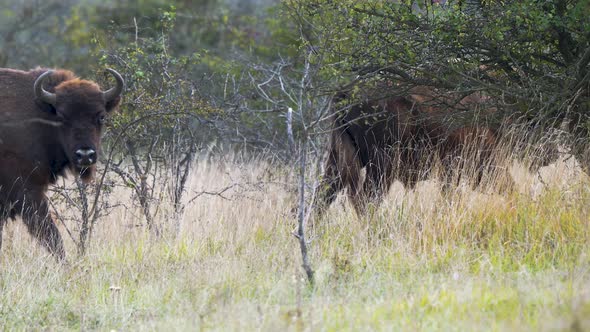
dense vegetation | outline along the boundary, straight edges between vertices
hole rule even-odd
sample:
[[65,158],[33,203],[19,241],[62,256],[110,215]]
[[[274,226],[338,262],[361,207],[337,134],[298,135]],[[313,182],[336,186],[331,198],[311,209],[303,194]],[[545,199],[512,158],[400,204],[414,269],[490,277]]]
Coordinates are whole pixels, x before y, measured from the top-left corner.
[[[404,0],[392,1],[272,0],[124,1],[72,0],[20,1],[0,0],[0,67],[28,69],[38,66],[66,68],[107,85],[104,67],[111,67],[123,74],[127,85],[120,113],[110,120],[97,179],[91,186],[67,179],[50,192],[60,227],[67,229],[70,266],[53,265],[42,250],[32,250],[30,241],[17,226],[10,227],[0,258],[0,313],[0,327],[7,329],[168,329],[173,328],[337,330],[382,329],[490,329],[589,328],[589,272],[588,179],[590,161],[590,0]],[[431,181],[411,193],[397,187],[382,207],[362,219],[341,203],[313,227],[304,227],[311,215],[305,208],[314,199],[332,112],[332,95],[347,90],[349,99],[362,98],[368,86],[385,86],[384,95],[402,95],[414,86],[428,86],[442,93],[469,94],[480,92],[494,102],[493,125],[516,124],[533,144],[552,132],[564,156],[537,178],[510,164],[519,188],[503,196],[460,189],[445,198]],[[308,277],[313,286],[301,281],[299,249],[290,234],[294,233],[302,246],[309,245]],[[299,230],[293,216],[294,206],[299,207]]]

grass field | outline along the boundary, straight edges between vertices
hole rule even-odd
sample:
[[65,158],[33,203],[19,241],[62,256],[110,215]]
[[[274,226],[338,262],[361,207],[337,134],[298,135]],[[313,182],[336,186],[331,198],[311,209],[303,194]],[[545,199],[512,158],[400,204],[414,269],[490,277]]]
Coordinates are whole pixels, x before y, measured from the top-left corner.
[[[236,186],[220,195],[201,195],[189,205],[181,219],[179,236],[168,230],[159,240],[137,225],[144,222],[137,208],[119,208],[98,223],[86,256],[78,259],[75,246],[62,227],[68,251],[68,265],[58,264],[27,235],[19,220],[6,226],[0,260],[0,330],[153,330],[326,331],[417,330],[470,331],[505,330],[590,331],[590,187],[587,179],[569,159],[542,169],[540,178],[515,165],[512,170],[518,189],[506,195],[479,193],[462,188],[447,197],[441,196],[438,184],[432,181],[421,183],[416,190],[407,193],[396,183],[383,206],[368,218],[358,219],[348,203],[341,199],[309,232],[312,265],[316,273],[316,287],[307,287],[301,267],[298,243],[292,234],[296,226],[290,211],[295,198],[280,182],[251,186]],[[258,182],[266,166],[262,162],[199,163],[192,179],[191,191],[214,191],[235,183]],[[129,192],[120,190],[111,198],[130,205]],[[160,223],[172,223],[161,212]]]

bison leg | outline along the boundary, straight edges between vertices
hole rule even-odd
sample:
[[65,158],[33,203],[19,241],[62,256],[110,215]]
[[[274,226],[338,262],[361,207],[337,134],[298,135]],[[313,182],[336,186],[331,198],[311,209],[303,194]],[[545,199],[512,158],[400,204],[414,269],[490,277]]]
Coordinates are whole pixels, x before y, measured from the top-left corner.
[[59,260],[62,261],[65,259],[65,252],[62,238],[49,212],[47,199],[41,195],[31,199],[28,205],[23,212],[23,220],[30,234],[36,238],[45,248]]
[[381,155],[376,154],[377,163],[372,163],[366,166],[366,175],[362,190],[356,200],[356,208],[358,213],[366,213],[367,207],[368,204],[372,204],[375,208],[379,206],[383,199],[383,198],[388,192],[395,178],[394,175],[393,165],[389,156],[390,151],[383,151]]
[[[404,187],[408,192],[414,189],[421,177],[420,176],[421,169],[415,165],[410,165],[406,164],[399,168],[398,172],[399,172],[398,176]],[[391,183],[394,181],[391,179]]]
[[354,160],[352,165],[347,171],[346,179],[346,183],[348,187],[348,192],[347,192],[349,200],[351,201],[358,215],[361,208],[363,208],[364,200],[359,198],[359,196],[362,192],[360,187],[361,173],[361,168],[358,160]]
[[338,194],[343,188],[343,181],[339,171],[338,166],[337,153],[331,150],[329,154],[328,160],[325,167],[325,171],[320,185],[320,193],[318,194],[317,205],[318,209],[326,209],[336,198]]
[[379,166],[375,164],[370,164],[366,166],[366,170],[365,181],[364,179],[362,190],[358,193],[352,199],[354,203],[357,214],[361,215],[366,214],[367,210],[369,204],[374,204],[376,207],[380,202],[382,196],[384,176],[385,174]]
[[320,185],[320,192],[316,201],[317,212],[317,216],[321,216],[324,212],[336,198],[339,192],[347,186],[349,191],[349,196],[354,196],[358,190],[360,176],[361,166],[357,156],[357,152],[352,140],[347,133],[341,133],[333,136],[328,158],[325,167],[325,172]]
[[361,177],[361,173],[362,167],[359,159],[358,152],[352,140],[348,134],[343,134],[340,138],[339,142],[340,144],[340,152],[338,158],[338,171],[342,186],[346,186],[348,191],[348,196],[354,205],[356,210],[356,202],[355,200],[358,195]]
[[396,156],[395,163],[396,168],[394,173],[393,164],[391,168],[390,184],[393,183],[394,176],[401,181],[407,191],[410,191],[414,189],[419,181],[426,179],[432,166],[432,162],[430,154],[433,149],[428,143],[421,140],[413,140],[393,150],[396,153],[391,153],[388,155]]
[[459,153],[449,153],[449,155],[444,156],[442,160],[441,159],[442,172],[440,180],[441,180],[442,186],[441,190],[443,195],[447,196],[452,193],[455,188],[460,184],[462,175],[465,170],[461,161],[461,157]]

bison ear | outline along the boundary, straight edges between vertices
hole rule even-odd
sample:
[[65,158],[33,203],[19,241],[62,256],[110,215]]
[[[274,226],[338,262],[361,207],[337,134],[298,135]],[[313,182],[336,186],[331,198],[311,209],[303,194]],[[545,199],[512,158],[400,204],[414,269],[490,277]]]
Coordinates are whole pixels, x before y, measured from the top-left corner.
[[118,107],[120,103],[121,99],[120,95],[112,100],[107,102],[105,106],[107,112],[111,112],[117,108],[119,108]]

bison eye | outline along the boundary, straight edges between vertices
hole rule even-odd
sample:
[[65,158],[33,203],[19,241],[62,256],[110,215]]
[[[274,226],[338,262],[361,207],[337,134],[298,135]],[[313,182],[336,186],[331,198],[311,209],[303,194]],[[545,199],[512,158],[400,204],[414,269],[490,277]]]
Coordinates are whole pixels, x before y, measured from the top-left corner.
[[106,121],[106,119],[105,115],[99,115],[98,120],[98,124],[100,125],[104,125]]

